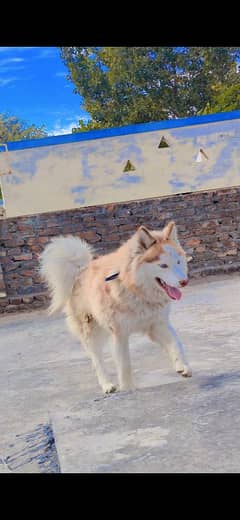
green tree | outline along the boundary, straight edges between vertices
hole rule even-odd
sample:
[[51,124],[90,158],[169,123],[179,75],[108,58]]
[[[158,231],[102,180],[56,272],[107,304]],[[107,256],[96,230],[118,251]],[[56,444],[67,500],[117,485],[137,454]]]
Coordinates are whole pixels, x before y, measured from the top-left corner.
[[21,140],[38,138],[45,137],[47,133],[44,127],[44,125],[39,127],[33,124],[29,125],[24,121],[15,116],[13,116],[6,114],[0,114],[0,142],[5,143],[11,141],[16,141]]
[[202,111],[198,112],[201,114],[207,114],[225,111],[232,111],[240,109],[240,84],[235,84],[233,85],[219,85],[214,88],[214,92],[212,101],[207,104]]
[[195,115],[211,103],[215,94],[211,87],[217,84],[230,86],[234,83],[239,85],[239,76],[236,71],[236,61],[240,56],[240,49],[231,47],[82,47],[61,47],[61,56],[69,71],[68,79],[75,84],[75,93],[80,94],[84,102],[84,107],[91,116],[91,120],[87,123],[80,119],[79,126],[72,131],[78,131],[167,119]]

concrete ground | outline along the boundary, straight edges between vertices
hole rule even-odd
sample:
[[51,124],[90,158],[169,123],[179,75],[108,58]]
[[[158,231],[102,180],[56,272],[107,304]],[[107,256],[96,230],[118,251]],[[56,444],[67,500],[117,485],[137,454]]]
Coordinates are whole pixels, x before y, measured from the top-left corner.
[[[144,337],[134,336],[131,340],[131,354],[137,390],[132,393],[117,393],[104,398],[99,388],[89,360],[74,338],[69,334],[62,316],[48,317],[45,311],[0,317],[0,472],[48,472],[60,470],[64,472],[240,472],[240,440],[239,436],[240,418],[239,404],[240,390],[240,278],[238,274],[233,274],[194,281],[185,289],[183,299],[172,306],[172,321],[183,341],[189,362],[193,370],[193,378],[185,379],[174,373],[166,354]],[[52,434],[55,439],[60,468],[49,459]],[[110,373],[116,374],[107,346],[106,357]]]

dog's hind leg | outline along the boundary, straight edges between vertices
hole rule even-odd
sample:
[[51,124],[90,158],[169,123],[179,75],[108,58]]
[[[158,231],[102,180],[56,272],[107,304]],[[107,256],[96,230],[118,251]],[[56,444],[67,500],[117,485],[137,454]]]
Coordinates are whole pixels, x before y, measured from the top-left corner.
[[97,376],[100,385],[104,393],[111,393],[116,391],[116,386],[109,379],[109,377],[105,369],[103,361],[103,347],[107,337],[106,333],[97,323],[92,317],[86,314],[79,320],[68,318],[68,324],[74,335],[78,337],[85,348],[91,360]]
[[150,339],[166,348],[170,358],[176,371],[185,377],[192,377],[192,372],[186,360],[183,346],[174,329],[169,323],[164,322],[160,322],[157,326],[153,326],[149,334]]

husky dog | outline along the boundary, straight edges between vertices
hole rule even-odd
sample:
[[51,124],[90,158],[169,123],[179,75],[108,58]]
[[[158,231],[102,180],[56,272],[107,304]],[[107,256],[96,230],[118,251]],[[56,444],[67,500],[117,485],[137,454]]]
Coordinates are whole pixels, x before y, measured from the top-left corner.
[[56,237],[47,245],[40,258],[42,275],[46,280],[51,291],[52,299],[49,313],[64,310],[69,328],[85,347],[91,359],[97,375],[99,383],[104,393],[114,392],[117,388],[109,379],[102,360],[102,346],[111,335],[113,343],[113,350],[118,376],[120,390],[130,390],[133,386],[129,350],[129,335],[138,332],[148,335],[151,340],[166,347],[175,369],[183,376],[192,376],[186,359],[182,345],[169,321],[170,301],[181,299],[180,289],[188,284],[187,265],[188,259],[179,242],[175,223],[171,222],[160,231],[150,230],[143,226],[139,227],[133,236],[112,253],[100,256],[94,259],[92,249],[84,240],[74,236]]

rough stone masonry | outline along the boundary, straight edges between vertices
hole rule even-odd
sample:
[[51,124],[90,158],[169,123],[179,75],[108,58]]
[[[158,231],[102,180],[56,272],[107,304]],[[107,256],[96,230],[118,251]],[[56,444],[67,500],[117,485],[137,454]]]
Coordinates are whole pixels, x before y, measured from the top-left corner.
[[86,240],[95,247],[97,253],[107,253],[117,247],[131,235],[139,225],[144,224],[150,228],[161,228],[171,219],[175,220],[178,227],[180,241],[187,252],[194,257],[190,267],[190,276],[197,277],[221,272],[236,271],[240,268],[240,186],[228,188],[183,194],[81,208],[70,210],[23,216],[16,218],[1,218],[0,223],[0,262],[1,266],[0,277],[1,292],[5,287],[6,297],[0,297],[0,313],[27,310],[45,306],[48,299],[47,289],[40,277],[38,270],[39,265],[38,256],[52,236],[73,234]]

